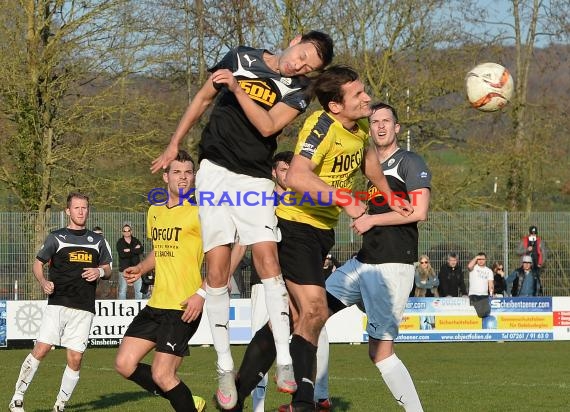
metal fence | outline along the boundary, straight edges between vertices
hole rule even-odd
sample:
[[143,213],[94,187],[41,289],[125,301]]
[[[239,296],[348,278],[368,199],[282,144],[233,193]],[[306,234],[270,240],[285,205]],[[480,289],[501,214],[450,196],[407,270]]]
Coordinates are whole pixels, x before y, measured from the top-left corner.
[[[547,251],[546,261],[542,273],[543,293],[554,296],[570,296],[570,213],[553,212],[545,213],[470,212],[457,213],[431,212],[428,221],[420,224],[420,254],[428,254],[436,271],[444,262],[448,252],[453,251],[459,254],[463,269],[471,258],[480,251],[487,253],[489,266],[495,260],[502,261],[510,272],[520,265],[520,259],[516,252],[522,236],[527,235],[530,224],[537,226]],[[28,213],[6,212],[0,214],[0,299],[33,299],[43,297],[32,274],[31,268],[35,253],[33,225],[35,215]],[[146,252],[152,248],[145,234],[146,214],[142,212],[92,212],[89,227],[100,226],[112,247],[114,259],[117,263],[116,241],[121,237],[122,226],[126,221],[132,225],[135,236],[144,243]],[[336,245],[332,252],[341,263],[360,248],[360,238],[349,229],[350,219],[343,214],[336,230]],[[103,298],[114,298],[117,269],[115,264],[112,282],[101,282],[99,296]],[[62,212],[49,215],[48,229],[52,230],[67,225],[67,216]],[[243,270],[240,283],[244,286],[240,297],[249,297],[249,267]]]

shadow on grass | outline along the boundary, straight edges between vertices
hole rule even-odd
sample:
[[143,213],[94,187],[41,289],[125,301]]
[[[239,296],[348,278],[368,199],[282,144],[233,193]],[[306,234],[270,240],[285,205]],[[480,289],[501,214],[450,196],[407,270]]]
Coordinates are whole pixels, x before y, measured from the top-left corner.
[[90,402],[77,403],[73,403],[73,411],[77,412],[81,412],[97,410],[105,410],[111,407],[117,408],[121,405],[140,400],[144,398],[152,397],[156,396],[143,391],[134,391],[132,392],[127,392],[106,394],[101,396],[97,399]]

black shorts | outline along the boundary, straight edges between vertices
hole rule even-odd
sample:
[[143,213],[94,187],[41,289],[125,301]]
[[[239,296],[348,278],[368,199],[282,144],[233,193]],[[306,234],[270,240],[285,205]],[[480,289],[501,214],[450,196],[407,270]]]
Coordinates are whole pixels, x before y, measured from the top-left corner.
[[323,264],[326,256],[334,245],[335,241],[334,229],[320,229],[304,223],[296,222],[278,218],[278,225],[281,231],[282,239],[278,244],[279,260],[284,278],[298,284],[325,286],[325,280],[323,272]]
[[137,314],[125,333],[125,336],[135,337],[151,341],[156,343],[156,351],[175,355],[181,357],[189,355],[188,342],[195,333],[199,326],[201,318],[201,313],[199,318],[189,323],[182,321],[181,317],[184,312],[180,310],[162,309],[154,308],[147,305]]

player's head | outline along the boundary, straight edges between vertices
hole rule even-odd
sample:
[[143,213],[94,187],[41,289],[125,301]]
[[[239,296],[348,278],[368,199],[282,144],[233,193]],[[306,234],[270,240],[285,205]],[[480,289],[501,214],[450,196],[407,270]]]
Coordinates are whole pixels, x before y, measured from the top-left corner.
[[103,235],[103,231],[101,227],[99,226],[94,226],[92,230],[95,233]]
[[360,80],[357,72],[349,66],[341,65],[336,65],[328,68],[315,79],[312,87],[312,91],[319,101],[324,110],[333,115],[341,122],[352,122],[369,116],[371,112],[369,106],[371,99],[369,95],[365,92],[363,83]]
[[184,194],[195,187],[195,163],[191,156],[185,150],[180,150],[178,153],[176,158],[168,165],[163,174],[163,181],[167,184],[169,195],[169,205],[177,204],[180,194]]
[[332,60],[334,56],[334,50],[333,42],[329,35],[318,31],[311,31],[303,35],[296,36],[290,43],[289,47],[279,56],[278,65],[278,69],[281,75],[288,77],[303,75],[315,71],[320,70],[327,66]]
[[387,149],[393,146],[397,146],[397,135],[400,130],[400,125],[398,122],[397,111],[391,106],[382,102],[371,105],[371,109],[372,113],[369,117],[370,130],[369,131],[374,143],[377,147]]
[[89,213],[89,197],[83,194],[76,192],[71,192],[67,198],[67,202],[66,213],[70,219],[70,223],[69,227],[72,229],[84,229],[86,225],[86,221],[88,217]]
[[294,153],[291,151],[283,151],[275,154],[273,158],[272,175],[275,181],[278,190],[284,191],[287,189],[286,182],[286,175],[293,157]]

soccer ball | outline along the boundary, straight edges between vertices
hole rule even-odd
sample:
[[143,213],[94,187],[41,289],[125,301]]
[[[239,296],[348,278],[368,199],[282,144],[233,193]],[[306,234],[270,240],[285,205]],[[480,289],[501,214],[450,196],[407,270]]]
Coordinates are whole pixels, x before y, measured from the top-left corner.
[[505,106],[512,99],[514,84],[512,76],[506,68],[499,64],[493,63],[483,63],[476,66],[468,72],[465,80],[467,96],[471,106],[479,110],[487,112],[497,111]]

